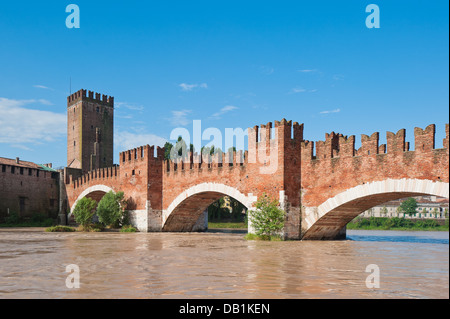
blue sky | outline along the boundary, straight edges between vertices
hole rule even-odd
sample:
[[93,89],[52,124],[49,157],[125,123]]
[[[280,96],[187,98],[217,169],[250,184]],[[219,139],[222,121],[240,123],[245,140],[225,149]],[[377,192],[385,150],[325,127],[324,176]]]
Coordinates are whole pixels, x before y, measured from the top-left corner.
[[[74,0],[70,2],[58,1],[1,2],[0,8],[0,156],[62,166],[66,165],[66,99],[71,78],[73,92],[82,88],[115,96],[115,159],[117,163],[119,151],[145,144],[163,144],[175,127],[192,128],[192,120],[202,120],[202,128],[246,128],[284,118],[305,124],[304,137],[309,140],[323,140],[325,133],[333,131],[348,135],[356,135],[358,147],[360,135],[380,131],[380,143],[385,143],[385,132],[407,128],[407,140],[413,144],[413,128],[437,124],[437,148],[442,147],[444,124],[449,122],[448,106],[449,102],[449,30],[448,1],[233,1],[88,1]],[[380,7],[380,29],[367,29],[365,7],[372,2]],[[72,2],[80,7],[80,29],[68,29],[64,23],[68,14],[65,9]]]

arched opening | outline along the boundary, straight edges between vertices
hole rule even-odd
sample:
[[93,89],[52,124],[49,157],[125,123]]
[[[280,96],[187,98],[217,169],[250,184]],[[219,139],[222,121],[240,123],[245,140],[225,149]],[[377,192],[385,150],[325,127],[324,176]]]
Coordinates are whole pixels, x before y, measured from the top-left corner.
[[114,191],[113,189],[107,186],[103,185],[96,185],[90,187],[85,190],[80,194],[72,205],[69,213],[68,218],[69,223],[74,223],[74,217],[72,213],[77,204],[79,200],[85,197],[90,198],[94,200],[98,203],[103,197],[104,195],[110,191]]
[[247,221],[247,208],[241,203],[237,200],[230,196],[224,196],[210,205],[207,210],[208,214],[208,228],[218,229],[223,228],[246,229],[248,228]]
[[302,237],[305,240],[317,240],[338,239],[345,238],[345,226],[357,216],[371,208],[382,204],[391,201],[409,197],[415,197],[425,195],[433,195],[441,197],[448,198],[448,183],[438,182],[433,182],[428,180],[405,179],[401,180],[389,180],[361,185],[346,191],[328,200],[319,206],[317,216],[308,216],[305,220],[308,228]]
[[188,232],[204,230],[208,220],[208,207],[222,198],[228,196],[241,203],[243,208],[248,209],[254,199],[244,195],[234,188],[222,184],[204,183],[189,189],[181,194],[170,204],[168,209],[163,213],[163,226],[162,231],[171,232]]

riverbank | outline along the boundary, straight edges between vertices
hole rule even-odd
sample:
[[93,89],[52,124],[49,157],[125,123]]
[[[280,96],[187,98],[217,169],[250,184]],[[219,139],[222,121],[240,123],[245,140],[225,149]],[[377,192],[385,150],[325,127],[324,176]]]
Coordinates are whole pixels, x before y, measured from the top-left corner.
[[395,217],[391,218],[385,217],[376,217],[364,218],[358,217],[346,225],[348,230],[381,230],[416,231],[449,231],[449,222],[447,218],[444,223],[440,224],[435,220],[413,220],[402,218]]
[[223,228],[242,229],[246,229],[249,227],[243,222],[208,222],[208,229],[218,229]]

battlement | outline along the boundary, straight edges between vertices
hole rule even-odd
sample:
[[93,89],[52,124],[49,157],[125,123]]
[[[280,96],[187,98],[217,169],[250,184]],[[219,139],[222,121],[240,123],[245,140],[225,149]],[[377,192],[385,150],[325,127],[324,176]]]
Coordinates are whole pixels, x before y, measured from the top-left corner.
[[76,178],[73,178],[73,175],[70,175],[68,179],[68,184],[71,185],[75,189],[84,185],[89,184],[94,181],[97,182],[100,180],[103,181],[120,178],[120,169],[117,165],[112,167],[95,169]]
[[107,106],[114,107],[114,97],[109,96],[91,91],[87,91],[83,89],[82,89],[67,97],[67,105],[70,106],[78,102],[83,100],[90,101],[101,104]]
[[198,171],[204,169],[215,169],[228,167],[230,168],[243,166],[248,163],[248,151],[228,151],[226,153],[219,151],[212,155],[208,154],[200,154],[196,152],[188,152],[187,156],[176,159],[165,160],[163,166],[163,171],[170,173],[181,171]]
[[260,146],[269,146],[270,141],[278,140],[279,142],[284,141],[303,141],[303,131],[304,125],[297,122],[292,123],[291,120],[282,119],[281,121],[269,122],[266,124],[262,124],[259,126],[255,126],[251,128],[248,128],[248,132],[249,150],[253,148],[257,148]]
[[[368,156],[384,154],[401,154],[410,150],[410,143],[406,141],[406,129],[401,129],[396,133],[390,132],[386,132],[386,138],[387,144],[379,145],[379,132],[376,132],[369,136],[364,134],[361,135],[361,146],[357,151],[355,148],[355,135],[349,137],[333,132],[325,135],[325,141],[317,141],[316,143],[309,141],[301,141],[302,157],[303,160],[320,160],[341,157]],[[415,144],[415,152],[419,153],[424,152],[429,152],[435,149],[435,125],[431,124],[424,129],[418,128],[414,128]],[[448,149],[449,131],[449,125],[446,123],[446,137],[443,142],[445,149]],[[316,153],[314,156],[314,143]]]
[[138,147],[136,148],[125,151],[119,153],[120,164],[125,165],[144,159],[149,159],[164,160],[164,148],[157,146],[157,154],[155,158],[154,153],[155,147],[154,145],[150,146],[148,145]]

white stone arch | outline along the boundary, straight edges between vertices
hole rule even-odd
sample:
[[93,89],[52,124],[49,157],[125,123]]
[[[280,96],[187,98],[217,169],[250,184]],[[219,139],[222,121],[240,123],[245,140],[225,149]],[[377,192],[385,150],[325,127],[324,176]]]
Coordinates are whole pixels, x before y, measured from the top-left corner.
[[223,194],[224,196],[228,196],[232,197],[237,200],[244,205],[247,209],[251,209],[253,204],[257,198],[251,192],[246,196],[238,190],[236,188],[228,186],[224,184],[216,183],[201,183],[190,188],[184,191],[176,197],[168,207],[167,209],[163,210],[163,216],[162,225],[164,225],[169,217],[176,208],[184,201],[193,195],[210,192],[219,193]]
[[392,193],[424,195],[433,195],[441,197],[449,198],[449,183],[420,179],[388,179],[359,185],[342,192],[319,205],[314,213],[312,212],[306,214],[305,222],[308,230],[325,215],[346,204],[359,199],[376,195]]
[[111,191],[115,193],[113,189],[105,185],[95,185],[86,189],[80,194],[72,205],[71,208],[70,212],[69,217],[72,216],[72,213],[76,205],[79,200],[85,197],[91,193],[100,191],[106,193],[110,192]]

